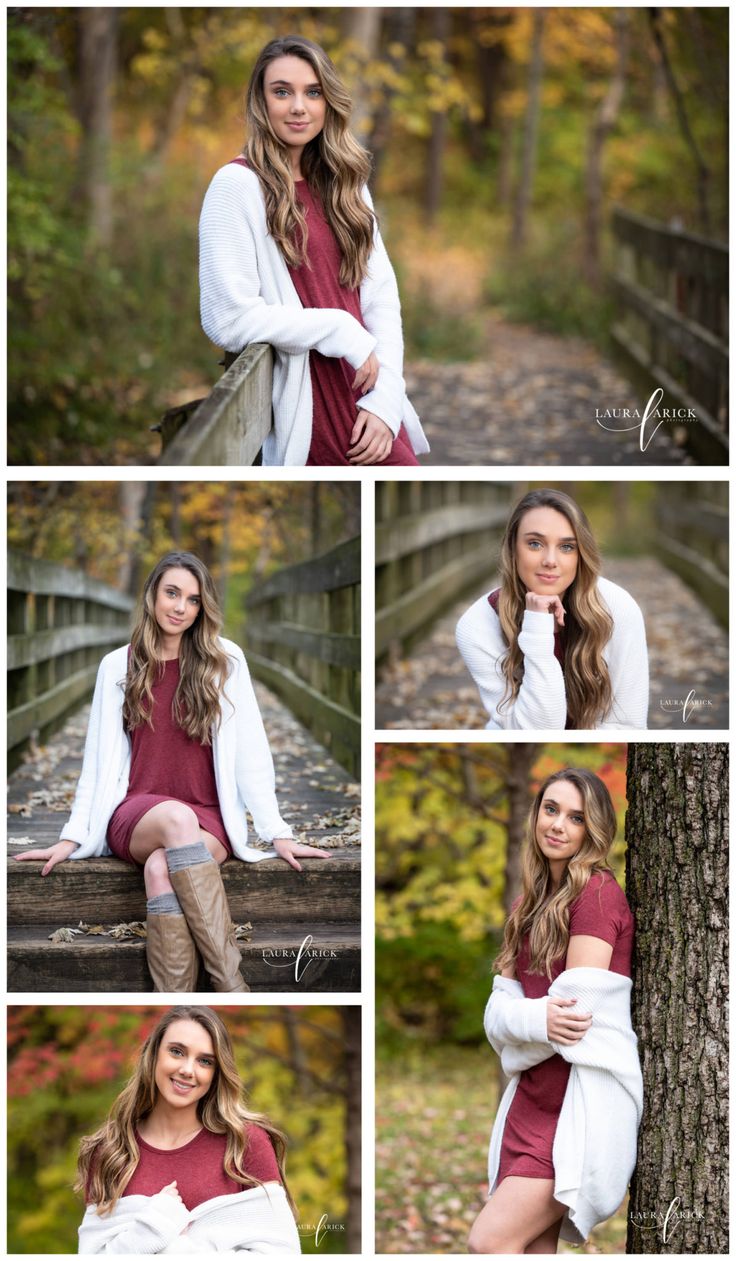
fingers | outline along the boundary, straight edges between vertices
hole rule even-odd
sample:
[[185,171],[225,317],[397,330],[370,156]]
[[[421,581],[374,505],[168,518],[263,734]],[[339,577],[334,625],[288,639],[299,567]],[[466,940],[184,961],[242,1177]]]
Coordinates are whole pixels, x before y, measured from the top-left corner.
[[296,871],[301,872],[302,868],[293,853],[288,852],[282,855],[282,856]]
[[14,856],[16,861],[37,860],[35,861],[45,860],[49,855],[49,850],[30,850]]
[[358,416],[351,432],[349,447],[352,447],[358,442],[366,427],[368,420],[368,413],[363,411],[359,411]]

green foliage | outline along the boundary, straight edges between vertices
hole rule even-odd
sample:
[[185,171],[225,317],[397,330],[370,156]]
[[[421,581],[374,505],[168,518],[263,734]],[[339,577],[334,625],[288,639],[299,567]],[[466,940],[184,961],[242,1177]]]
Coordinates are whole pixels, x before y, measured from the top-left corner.
[[[120,1008],[10,1007],[8,1017],[8,1250],[19,1253],[76,1253],[76,1230],[83,1212],[82,1199],[71,1190],[76,1177],[76,1155],[80,1137],[97,1129],[128,1076],[139,1045],[157,1021],[161,1009],[134,1006]],[[344,1076],[340,1013],[334,1008],[289,1008],[289,1028],[276,1008],[221,1009],[233,1039],[238,1069],[246,1085],[250,1108],[266,1115],[288,1134],[289,1144],[287,1177],[303,1224],[303,1252],[338,1252],[346,1210],[345,1105],[339,1089]],[[317,1247],[310,1226],[325,1214],[333,1226]],[[301,1060],[312,1069],[308,1077],[298,1068]]]

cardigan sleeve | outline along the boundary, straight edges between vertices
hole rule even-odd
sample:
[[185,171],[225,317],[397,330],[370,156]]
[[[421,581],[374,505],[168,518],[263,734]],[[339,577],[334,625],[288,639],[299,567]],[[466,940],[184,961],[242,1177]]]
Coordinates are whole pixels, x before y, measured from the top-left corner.
[[498,616],[488,603],[488,596],[483,596],[461,617],[456,630],[456,640],[463,659],[478,688],[482,702],[489,715],[488,728],[527,730],[542,729],[565,729],[567,706],[562,670],[554,654],[554,617],[550,614],[525,610],[518,643],[524,656],[524,674],[516,699],[500,708],[505,692],[505,678],[501,669],[501,660],[505,650]]
[[241,1197],[225,1197],[229,1201],[207,1210],[201,1219],[197,1219],[196,1210],[186,1237],[190,1251],[202,1253],[206,1249],[221,1254],[300,1254],[301,1250],[298,1230],[284,1190],[280,1183],[268,1182]]
[[102,721],[107,659],[103,658],[98,669],[85,742],[82,769],[76,789],[70,817],[60,833],[60,840],[72,840],[81,848],[88,835],[97,779],[99,734],[102,727]]
[[[374,244],[369,260],[367,276],[361,287],[361,309],[366,328],[376,337],[377,343],[375,352],[379,362],[379,373],[375,387],[360,399],[359,406],[377,416],[388,425],[395,437],[398,433],[402,422],[406,389],[403,374],[404,347],[399,293],[395,275],[377,225],[374,231]],[[367,188],[364,192],[365,200],[373,207]]]
[[189,1212],[181,1202],[170,1195],[160,1192],[152,1197],[135,1196],[121,1198],[112,1214],[99,1216],[94,1205],[88,1206],[79,1229],[79,1242],[78,1255],[153,1255],[161,1253],[181,1235],[189,1220]]
[[241,650],[234,645],[229,651],[234,654],[233,691],[228,690],[234,705],[233,719],[237,724],[235,772],[239,791],[244,803],[251,814],[256,831],[261,839],[268,842],[278,839],[292,837],[292,830],[280,815],[275,790],[275,775],[271,752],[245,658]]
[[618,729],[627,728],[646,729],[648,722],[649,690],[648,657],[644,619],[638,604],[625,590],[609,582],[601,584],[604,597],[614,619],[614,630],[606,653],[613,698],[611,714],[599,725],[603,729]]
[[215,174],[205,197],[199,224],[200,257],[199,261],[201,322],[206,335],[217,345],[233,353],[252,343],[265,342],[288,354],[302,354],[314,349],[329,357],[345,358],[356,369],[363,364],[375,347],[377,339],[348,312],[335,309],[309,309],[266,302],[262,296],[259,272],[259,249],[266,249],[266,226],[258,221],[253,200],[261,194],[248,182],[256,179],[253,173],[229,164]]

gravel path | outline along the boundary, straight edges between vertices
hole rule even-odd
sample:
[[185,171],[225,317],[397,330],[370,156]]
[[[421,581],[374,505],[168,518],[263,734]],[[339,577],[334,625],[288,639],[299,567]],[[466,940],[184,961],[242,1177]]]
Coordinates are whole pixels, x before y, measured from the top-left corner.
[[[693,730],[728,730],[728,636],[693,591],[654,557],[606,561],[604,575],[628,590],[638,602],[645,616],[650,670],[649,729],[673,730],[678,736]],[[476,597],[493,586],[491,579],[475,593],[471,593],[438,620],[431,632],[410,654],[380,671],[376,687],[376,724],[379,729],[483,729],[486,719],[476,689],[457,650],[453,631],[459,618]],[[692,693],[686,718],[683,722],[683,702]]]
[[[645,452],[640,451],[639,431],[609,433],[596,422],[596,410],[626,408],[643,410],[647,402],[592,345],[578,338],[562,338],[494,320],[489,325],[488,356],[483,362],[442,364],[423,360],[406,365],[407,391],[423,422],[432,450],[419,461],[428,465],[478,464],[577,465],[688,465],[696,463],[677,442],[685,439],[685,427],[665,423],[655,434]],[[612,420],[605,422],[615,427],[631,422]]]

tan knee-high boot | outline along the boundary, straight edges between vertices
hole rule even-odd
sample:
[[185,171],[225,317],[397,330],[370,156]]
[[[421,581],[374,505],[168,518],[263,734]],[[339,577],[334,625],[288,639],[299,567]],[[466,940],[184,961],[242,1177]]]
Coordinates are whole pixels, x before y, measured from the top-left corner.
[[235,942],[233,925],[219,867],[214,860],[169,871],[169,878],[185,916],[191,933],[201,954],[215,991],[220,992],[244,992],[250,989],[240,974],[240,952]]
[[148,967],[153,983],[153,992],[164,993],[196,993],[199,972],[199,955],[185,918],[183,914],[153,914],[149,912],[146,921],[146,951]]

